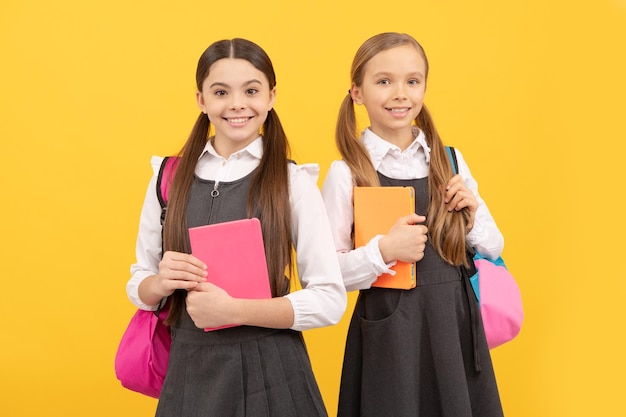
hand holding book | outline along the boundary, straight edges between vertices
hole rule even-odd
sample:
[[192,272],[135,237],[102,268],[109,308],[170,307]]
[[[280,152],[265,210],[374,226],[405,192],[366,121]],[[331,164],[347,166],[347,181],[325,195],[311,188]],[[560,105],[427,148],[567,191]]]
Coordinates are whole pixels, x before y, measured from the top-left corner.
[[[354,187],[354,225],[355,247],[364,246],[376,235],[385,235],[392,232],[394,236],[403,232],[407,232],[411,219],[418,220],[419,216],[415,215],[415,193],[413,187]],[[389,260],[397,260],[396,264],[391,268],[396,274],[382,274],[372,286],[377,287],[405,289],[415,288],[416,283],[415,268],[414,261],[403,261],[402,259],[410,260],[412,256],[419,256],[419,251],[411,249],[411,245],[405,245],[408,251],[398,249],[399,245],[395,244],[393,253],[395,257]],[[407,233],[402,234],[407,236],[415,233],[415,229]],[[382,243],[384,247],[389,241]],[[396,240],[397,244],[403,240]],[[412,254],[408,253],[412,250]]]
[[426,217],[414,213],[409,215],[401,217],[391,227],[384,237],[379,240],[379,246],[383,260],[387,263],[394,261],[410,262],[412,263],[420,261],[423,258],[426,240],[427,227],[422,224],[426,221]]

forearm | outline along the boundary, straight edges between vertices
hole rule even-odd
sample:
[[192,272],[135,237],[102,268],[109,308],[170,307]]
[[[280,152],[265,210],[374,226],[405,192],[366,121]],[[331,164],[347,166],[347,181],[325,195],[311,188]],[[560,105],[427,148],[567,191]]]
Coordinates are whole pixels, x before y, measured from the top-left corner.
[[278,297],[269,299],[232,299],[233,316],[235,323],[242,325],[284,329],[289,328],[293,325],[294,319],[294,312],[290,301],[284,297]]

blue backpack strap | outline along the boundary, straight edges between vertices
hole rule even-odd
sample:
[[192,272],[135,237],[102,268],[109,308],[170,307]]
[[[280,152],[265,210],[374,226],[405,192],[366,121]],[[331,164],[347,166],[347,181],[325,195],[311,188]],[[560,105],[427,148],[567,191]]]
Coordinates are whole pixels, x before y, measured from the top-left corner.
[[157,178],[157,196],[162,209],[161,218],[161,226],[164,222],[166,213],[169,189],[173,179],[177,167],[181,157],[173,156],[163,158]]
[[[476,268],[472,265],[467,271],[470,278],[470,282],[475,294],[478,301],[480,301],[480,297],[478,285],[478,276]],[[456,157],[456,153],[454,147],[446,146],[445,149],[451,164],[452,170],[454,175],[458,174],[458,162]],[[482,258],[477,252],[467,256],[474,256],[474,260]]]
[[451,163],[452,169],[454,175],[458,174],[458,165],[456,157],[456,153],[454,149],[454,147],[446,146],[445,148]]

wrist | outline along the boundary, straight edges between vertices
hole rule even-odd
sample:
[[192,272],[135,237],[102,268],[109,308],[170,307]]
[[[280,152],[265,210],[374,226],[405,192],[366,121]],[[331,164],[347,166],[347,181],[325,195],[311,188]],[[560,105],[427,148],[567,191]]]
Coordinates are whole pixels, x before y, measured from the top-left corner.
[[396,258],[394,258],[389,244],[389,240],[386,236],[382,236],[378,241],[378,247],[379,251],[384,263],[388,264],[389,263],[395,261]]
[[138,288],[138,296],[142,303],[148,306],[156,306],[159,304],[163,297],[156,293],[154,289],[155,283],[155,276],[153,275],[145,278],[139,283]]
[[161,299],[170,295],[172,294],[170,293],[168,294],[163,288],[161,284],[161,282],[157,277],[157,275],[154,275],[146,279],[150,279],[150,283],[149,290],[152,295],[156,298]]

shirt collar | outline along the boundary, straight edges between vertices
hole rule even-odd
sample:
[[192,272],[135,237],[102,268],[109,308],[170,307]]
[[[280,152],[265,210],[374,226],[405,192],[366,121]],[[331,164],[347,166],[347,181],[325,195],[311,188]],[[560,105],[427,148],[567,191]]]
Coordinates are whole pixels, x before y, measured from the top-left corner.
[[[251,156],[256,159],[261,159],[263,152],[263,143],[262,136],[258,136],[256,139],[244,148],[240,150],[233,155],[240,154],[247,154]],[[207,153],[217,158],[224,158],[218,154],[213,146],[211,138],[207,142],[199,158],[199,159],[203,157]]]
[[[385,156],[390,155],[394,156],[402,154],[402,152],[399,147],[385,140],[367,128],[363,133],[361,137],[361,143],[365,146],[369,153],[375,169],[378,170]],[[427,144],[425,134],[418,128],[413,126],[413,134],[415,138],[411,145],[403,152],[413,155],[421,148],[423,148],[426,160],[426,163],[429,163],[430,157],[430,149]]]

